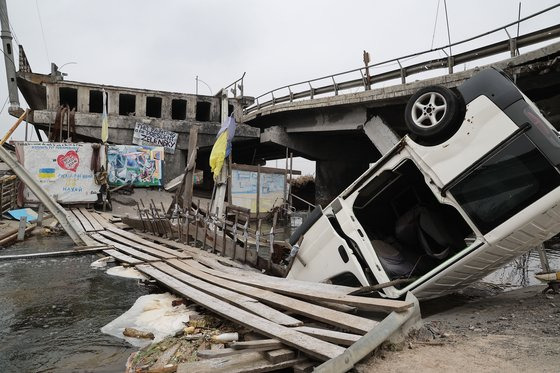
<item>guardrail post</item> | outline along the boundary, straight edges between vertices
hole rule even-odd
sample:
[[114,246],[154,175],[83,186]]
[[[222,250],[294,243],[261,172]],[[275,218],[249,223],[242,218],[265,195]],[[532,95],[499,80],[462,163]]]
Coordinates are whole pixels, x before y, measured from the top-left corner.
[[454,60],[454,59],[451,55],[449,56],[448,57],[448,62],[449,74],[453,74]]

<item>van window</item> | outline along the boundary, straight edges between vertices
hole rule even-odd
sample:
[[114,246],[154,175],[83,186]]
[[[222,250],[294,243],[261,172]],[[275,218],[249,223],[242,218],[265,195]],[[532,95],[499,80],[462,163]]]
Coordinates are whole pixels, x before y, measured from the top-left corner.
[[552,190],[560,185],[560,176],[558,172],[529,140],[526,136],[522,135],[482,163],[456,185],[449,190],[484,235]]
[[421,276],[468,246],[467,240],[472,234],[472,230],[454,207],[440,203],[426,183],[425,178],[414,162],[408,159],[392,170],[385,170],[361,188],[353,206],[353,212],[365,231],[377,256],[387,275],[391,279]]

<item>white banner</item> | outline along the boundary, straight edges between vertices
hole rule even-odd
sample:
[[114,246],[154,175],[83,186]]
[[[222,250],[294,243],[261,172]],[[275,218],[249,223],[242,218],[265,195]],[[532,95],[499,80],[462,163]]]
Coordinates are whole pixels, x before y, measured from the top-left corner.
[[177,145],[178,137],[178,133],[173,132],[141,123],[136,123],[132,143],[137,145],[148,146],[160,146],[164,147],[166,153],[173,154]]
[[[16,145],[23,156],[23,166],[35,179],[43,189],[61,203],[95,202],[101,186],[95,184],[94,173],[90,168],[93,153],[92,144],[86,143],[54,143],[32,142],[23,142]],[[38,198],[25,186],[24,191],[24,197],[26,201],[38,202]],[[102,147],[99,152],[103,157],[104,151]]]

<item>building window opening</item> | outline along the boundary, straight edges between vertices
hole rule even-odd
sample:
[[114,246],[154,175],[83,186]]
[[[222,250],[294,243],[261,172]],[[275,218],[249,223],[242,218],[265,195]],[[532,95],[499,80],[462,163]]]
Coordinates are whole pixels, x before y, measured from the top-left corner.
[[230,104],[228,106],[228,116],[231,116],[234,111],[234,106]]
[[174,99],[172,101],[172,119],[177,120],[182,120],[186,119],[186,108],[187,104],[186,100]]
[[119,94],[119,115],[135,115],[135,99],[136,99],[135,95],[127,94]]
[[160,97],[147,97],[146,100],[146,116],[149,117],[160,118],[161,116],[162,104],[162,98]]
[[199,121],[210,121],[210,114],[211,102],[199,101],[197,102],[196,111],[196,120]]
[[64,87],[60,87],[59,90],[59,100],[61,106],[63,106],[68,105],[70,109],[74,109],[77,108],[77,100],[78,102],[77,95],[77,89],[73,88]]
[[89,112],[92,113],[102,113],[103,111],[103,92],[101,91],[94,90],[90,90],[89,95]]

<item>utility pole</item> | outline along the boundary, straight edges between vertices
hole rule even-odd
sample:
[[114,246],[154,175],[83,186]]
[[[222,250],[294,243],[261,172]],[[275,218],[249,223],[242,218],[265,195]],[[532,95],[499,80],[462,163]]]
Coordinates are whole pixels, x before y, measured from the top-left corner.
[[10,104],[9,111],[10,114],[17,116],[21,115],[21,110],[19,101],[15,67],[13,50],[12,37],[8,16],[6,0],[0,0],[0,21],[1,27],[0,38],[2,39],[7,80]]

